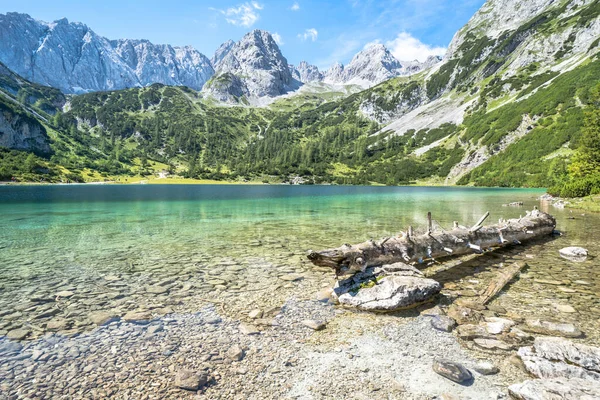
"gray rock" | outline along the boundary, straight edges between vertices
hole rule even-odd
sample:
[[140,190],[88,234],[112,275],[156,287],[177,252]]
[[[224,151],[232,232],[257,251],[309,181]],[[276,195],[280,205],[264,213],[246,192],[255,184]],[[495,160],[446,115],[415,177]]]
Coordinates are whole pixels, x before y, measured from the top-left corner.
[[519,349],[518,353],[528,371],[535,376],[541,378],[553,378],[557,377],[574,378],[579,378],[593,380],[600,382],[600,348],[572,342],[561,338],[553,338],[536,338],[533,347],[523,347]]
[[473,368],[475,371],[483,375],[493,375],[498,373],[499,371],[498,367],[496,367],[493,363],[484,361],[476,364]]
[[441,286],[437,281],[417,276],[409,276],[414,273],[409,270],[405,272],[398,270],[392,275],[387,276],[382,274],[382,270],[388,266],[385,266],[378,270],[369,268],[363,273],[359,273],[348,279],[336,283],[333,296],[340,304],[368,311],[392,311],[412,307],[429,300],[441,290]]
[[114,315],[111,313],[103,311],[94,311],[96,312],[92,312],[88,315],[88,319],[94,324],[100,326],[102,326],[118,320],[118,317]]
[[148,323],[149,321],[152,317],[151,313],[148,311],[130,311],[124,315],[122,319],[127,322],[129,322],[141,324]]
[[431,315],[431,324],[433,328],[442,331],[447,332],[451,332],[456,325],[456,321],[450,317],[446,316],[436,315]]
[[319,331],[325,329],[326,325],[326,323],[321,321],[311,320],[303,320],[301,324],[305,326],[316,331]]
[[208,382],[208,376],[206,372],[196,372],[191,370],[183,369],[177,372],[175,379],[175,386],[184,390],[197,391]]
[[15,340],[22,340],[24,339],[31,334],[31,331],[26,329],[16,329],[9,331],[6,335],[7,338]]
[[513,349],[513,346],[507,343],[500,340],[494,339],[481,338],[477,338],[472,341],[479,347],[488,350],[495,350],[508,351]]
[[243,359],[244,355],[244,351],[238,345],[234,345],[227,350],[226,354],[227,358],[231,359],[233,361],[240,361]]
[[559,336],[571,338],[576,338],[581,336],[582,332],[575,326],[569,323],[564,323],[540,320],[538,319],[530,319],[525,321],[525,324],[521,327],[523,331],[540,334],[554,336]]
[[433,370],[438,374],[446,378],[458,383],[462,383],[468,381],[472,379],[472,374],[463,365],[449,360],[443,359],[435,359],[433,365]]
[[249,324],[241,323],[239,327],[240,332],[245,335],[255,335],[260,333],[260,331],[253,325]]
[[511,385],[508,390],[510,395],[514,398],[520,400],[592,400],[600,398],[600,385],[594,382],[582,379],[574,378],[554,378],[552,379],[541,379],[529,380],[522,383]]
[[567,247],[559,250],[559,254],[564,258],[574,261],[585,261],[588,255],[588,251],[586,249],[579,247]]

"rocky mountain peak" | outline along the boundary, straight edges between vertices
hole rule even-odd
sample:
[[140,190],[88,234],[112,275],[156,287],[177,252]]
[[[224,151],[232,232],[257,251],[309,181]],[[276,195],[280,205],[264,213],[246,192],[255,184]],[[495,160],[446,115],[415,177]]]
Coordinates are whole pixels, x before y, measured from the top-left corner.
[[305,61],[301,61],[297,67],[293,65],[289,66],[293,77],[297,80],[303,83],[323,81],[325,75],[319,71],[318,67],[312,65]]
[[222,60],[229,52],[235,43],[234,41],[230,39],[222,44],[215,52],[213,56],[210,61],[213,68],[217,69],[219,64]]

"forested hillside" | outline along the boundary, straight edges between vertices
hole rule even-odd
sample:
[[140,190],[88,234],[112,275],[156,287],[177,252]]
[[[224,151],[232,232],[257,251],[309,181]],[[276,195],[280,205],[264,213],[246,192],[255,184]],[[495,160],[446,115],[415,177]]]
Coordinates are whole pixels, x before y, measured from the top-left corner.
[[[11,177],[21,180],[111,180],[134,176],[142,178],[164,170],[184,178],[284,182],[299,176],[309,183],[368,184],[394,185],[412,183],[544,187],[561,184],[568,178],[569,164],[581,142],[585,110],[599,107],[591,94],[600,80],[600,9],[597,2],[586,1],[580,5],[567,1],[552,3],[510,30],[494,32],[491,10],[498,5],[491,1],[456,35],[445,61],[416,75],[391,79],[367,90],[346,96],[318,93],[283,97],[267,107],[234,106],[221,104],[192,89],[154,84],[148,87],[64,97],[58,90],[29,83],[3,67],[0,71],[0,100],[6,122],[26,121],[40,132],[37,148],[26,143],[18,149],[36,153],[26,164],[27,153],[3,151],[2,180]],[[47,143],[48,151],[42,151],[41,141]]]

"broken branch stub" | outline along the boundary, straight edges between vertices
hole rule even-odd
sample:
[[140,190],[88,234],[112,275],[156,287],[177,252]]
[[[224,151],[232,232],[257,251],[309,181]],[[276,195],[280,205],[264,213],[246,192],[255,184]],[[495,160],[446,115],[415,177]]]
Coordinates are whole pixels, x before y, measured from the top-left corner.
[[414,263],[420,263],[428,259],[435,259],[466,254],[523,242],[529,240],[549,235],[554,231],[556,224],[554,217],[539,210],[534,210],[522,218],[506,220],[499,224],[487,226],[481,225],[487,214],[471,229],[455,225],[452,231],[419,235],[409,234],[402,237],[389,238],[379,245],[372,240],[356,245],[345,245],[338,248],[319,251],[309,251],[308,258],[314,265],[333,268],[337,275],[362,271],[369,267],[399,262]]

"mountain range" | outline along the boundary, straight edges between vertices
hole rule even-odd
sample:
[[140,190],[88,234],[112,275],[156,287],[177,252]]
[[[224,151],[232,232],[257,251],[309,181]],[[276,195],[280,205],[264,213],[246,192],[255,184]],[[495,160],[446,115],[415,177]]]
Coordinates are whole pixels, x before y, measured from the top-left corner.
[[185,177],[284,181],[296,175],[317,182],[397,184],[418,181],[422,183],[547,187],[560,182],[580,141],[586,107],[593,107],[593,89],[600,83],[600,3],[592,0],[488,0],[463,28],[456,33],[443,60],[432,58],[423,63],[397,61],[381,43],[367,46],[346,65],[334,64],[325,72],[306,62],[290,65],[269,32],[254,30],[237,42],[225,42],[210,59],[192,49],[158,45],[139,40],[107,40],[96,35],[84,25],[60,20],[48,25],[21,14],[10,13],[0,17],[0,132],[0,146],[36,154],[41,168],[24,170],[21,153],[12,153],[11,169],[0,164],[0,177],[16,176],[20,179],[99,180],[121,176],[144,175],[163,169]]
[[202,90],[218,100],[233,101],[243,96],[249,98],[276,97],[298,89],[304,83],[322,81],[334,84],[356,84],[366,88],[393,77],[417,72],[438,59],[431,59],[422,64],[415,61],[408,63],[411,68],[406,68],[381,44],[373,45],[357,54],[349,65],[338,74],[339,64],[324,73],[319,72],[317,67],[302,61],[297,67],[288,64],[279,47],[269,32],[258,30],[250,32],[237,42],[231,40],[223,43],[210,59],[190,46],[180,47],[152,43],[146,40],[134,40],[130,39],[110,40],[98,35],[84,24],[70,22],[65,18],[49,23],[36,20],[26,14],[11,12],[0,16],[0,61],[20,75],[34,82],[58,88],[67,93],[79,93],[141,87],[157,83],[174,86],[185,86],[197,90]]

